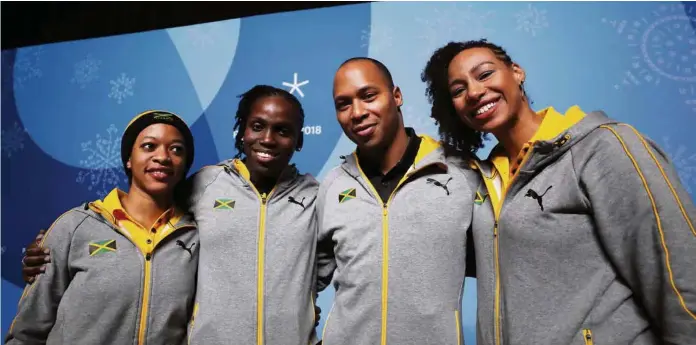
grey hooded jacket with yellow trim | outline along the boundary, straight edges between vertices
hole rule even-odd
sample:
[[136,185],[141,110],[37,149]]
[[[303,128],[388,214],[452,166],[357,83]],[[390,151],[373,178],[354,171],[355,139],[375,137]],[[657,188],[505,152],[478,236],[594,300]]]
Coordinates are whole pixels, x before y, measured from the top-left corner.
[[467,232],[470,227],[475,181],[480,179],[476,172],[462,164],[446,161],[440,144],[425,135],[415,161],[388,201],[382,201],[360,168],[355,154],[345,157],[345,162],[330,172],[320,186],[317,213],[319,223],[318,266],[319,290],[324,288],[332,281],[336,291],[334,303],[327,318],[322,339],[324,345],[357,344],[383,345],[428,344],[462,344],[461,323],[462,296],[465,278]]
[[[480,206],[475,206],[473,229],[476,246],[478,308],[478,345],[521,344],[641,344],[696,344],[696,210],[692,199],[683,188],[673,165],[661,149],[630,126],[610,119],[602,112],[593,112],[551,141],[538,141],[507,190],[497,222],[485,185],[478,188]],[[492,188],[492,171],[488,165],[480,164],[488,188]]]
[[[176,224],[168,224],[165,231],[170,231],[157,245],[152,253],[143,253],[115,224],[109,213],[90,203],[70,210],[59,217],[48,230],[41,245],[51,249],[51,262],[46,264],[46,271],[37,277],[35,282],[26,287],[18,306],[18,313],[6,337],[6,344],[43,344],[86,345],[103,344],[126,345],[160,345],[182,344],[185,340],[196,288],[196,274],[198,262],[198,233],[190,215],[182,216]],[[188,249],[178,244],[180,240]]]
[[201,251],[195,313],[191,328],[190,344],[201,345],[229,344],[286,345],[305,345],[315,341],[315,319],[314,306],[316,229],[314,212],[318,183],[310,174],[300,175],[292,165],[287,168],[269,195],[260,195],[248,178],[248,172],[240,160],[227,160],[215,166],[205,167],[190,178],[191,209],[200,229]]

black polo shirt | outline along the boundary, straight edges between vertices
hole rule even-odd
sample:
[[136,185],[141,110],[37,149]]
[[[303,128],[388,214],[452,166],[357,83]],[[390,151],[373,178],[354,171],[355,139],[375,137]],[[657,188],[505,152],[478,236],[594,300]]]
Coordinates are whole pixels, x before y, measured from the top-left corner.
[[379,162],[373,162],[360,156],[359,149],[357,153],[361,169],[377,192],[385,204],[398,184],[415,160],[422,140],[415,132],[412,128],[406,128],[406,130],[409,140],[406,150],[404,154],[397,164],[389,171],[385,174],[382,174]]

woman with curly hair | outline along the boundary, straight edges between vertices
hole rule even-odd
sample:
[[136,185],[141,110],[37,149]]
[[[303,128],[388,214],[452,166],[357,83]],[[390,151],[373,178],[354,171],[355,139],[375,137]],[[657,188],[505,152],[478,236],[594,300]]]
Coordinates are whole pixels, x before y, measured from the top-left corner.
[[[535,113],[524,90],[525,71],[499,46],[484,40],[463,42],[452,42],[437,50],[430,59],[422,74],[440,135],[450,154],[470,158],[483,177],[483,184],[478,190],[473,222],[478,281],[478,344],[643,344],[696,344],[696,278],[691,267],[696,260],[696,207],[678,179],[674,166],[660,148],[630,125],[613,120],[600,111],[587,113],[573,105],[563,116],[551,106]],[[484,163],[474,158],[487,133],[493,134],[499,142]]]

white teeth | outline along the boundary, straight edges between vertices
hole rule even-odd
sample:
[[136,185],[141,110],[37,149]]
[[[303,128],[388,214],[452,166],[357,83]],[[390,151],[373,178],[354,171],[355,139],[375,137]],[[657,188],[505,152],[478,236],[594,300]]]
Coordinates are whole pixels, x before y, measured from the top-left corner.
[[492,102],[494,103],[489,103],[478,109],[479,110],[475,113],[478,115],[479,115],[489,110],[498,103],[496,102]]
[[266,158],[272,158],[272,155],[268,153],[262,152],[257,152],[257,154],[259,157]]

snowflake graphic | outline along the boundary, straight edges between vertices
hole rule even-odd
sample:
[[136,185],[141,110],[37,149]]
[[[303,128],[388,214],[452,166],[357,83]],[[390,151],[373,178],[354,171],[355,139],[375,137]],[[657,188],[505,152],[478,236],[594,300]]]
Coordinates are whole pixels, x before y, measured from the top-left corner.
[[687,87],[679,88],[679,94],[684,98],[684,102],[687,106],[691,108],[692,111],[696,112],[696,87],[693,85],[695,84],[691,84]]
[[421,111],[418,107],[410,106],[404,106],[401,108],[403,113],[404,123],[407,127],[412,127],[416,133],[421,134],[425,134],[433,137],[434,138],[438,138],[438,132],[437,127],[434,120],[430,117],[430,113],[425,111]]
[[474,10],[473,5],[458,2],[440,3],[439,6],[434,8],[423,17],[417,17],[415,20],[421,33],[417,38],[422,41],[421,44],[413,44],[412,46],[417,48],[419,54],[428,56],[436,49],[443,45],[444,42],[455,41],[460,41],[488,36],[494,32],[489,26],[493,21],[494,12],[488,11],[484,13]]
[[2,245],[4,246],[1,246],[1,254],[4,254],[6,251],[6,246]]
[[121,137],[118,133],[117,128],[112,124],[106,130],[107,134],[104,138],[100,134],[96,134],[96,139],[94,142],[90,140],[81,144],[82,151],[87,153],[87,157],[79,162],[81,166],[87,169],[79,172],[75,182],[87,185],[89,191],[95,191],[100,198],[106,196],[108,192],[121,182],[127,183],[127,179],[122,170],[122,165],[120,153]]
[[0,138],[2,150],[10,159],[14,153],[18,152],[24,148],[24,143],[26,130],[20,126],[18,122],[14,122],[14,125],[10,128],[6,130],[4,128],[0,133]]
[[663,147],[670,157],[677,171],[681,181],[684,187],[690,195],[692,192],[691,186],[696,187],[696,153],[690,154],[686,146],[680,145],[677,147],[672,147],[669,137],[663,137]]
[[393,39],[392,37],[393,31],[391,27],[382,25],[375,27],[369,24],[366,30],[362,30],[361,41],[361,48],[367,47],[369,55],[373,56],[378,55],[391,49]]
[[527,8],[515,14],[517,25],[516,30],[531,33],[532,36],[536,36],[537,33],[545,28],[548,28],[549,26],[546,16],[547,11],[536,7],[532,6],[532,4],[528,4]]
[[13,72],[14,81],[13,82],[15,89],[22,88],[29,81],[33,79],[42,77],[43,73],[39,67],[39,63],[44,52],[43,46],[38,46],[36,47],[23,48],[17,51]]
[[73,77],[71,80],[71,82],[79,85],[82,90],[89,84],[99,78],[98,73],[102,62],[93,58],[90,53],[90,55],[74,64],[74,70]]
[[115,98],[118,104],[122,104],[123,100],[124,99],[130,96],[133,96],[133,87],[136,81],[135,77],[129,79],[125,73],[121,73],[121,75],[115,80],[110,80],[111,87],[111,91],[108,96],[111,98]]
[[617,34],[626,39],[628,47],[635,52],[629,67],[623,74],[622,82],[614,85],[615,89],[630,86],[638,86],[645,84],[660,85],[662,80],[682,82],[696,82],[696,36],[693,31],[692,22],[696,20],[690,13],[684,14],[684,7],[681,3],[661,4],[653,13],[653,17],[623,20],[613,20],[602,18],[602,22],[614,28]]
[[211,47],[215,45],[218,39],[220,30],[224,30],[224,26],[219,23],[207,23],[203,24],[193,25],[188,27],[186,33],[188,40],[194,47],[201,48]]

